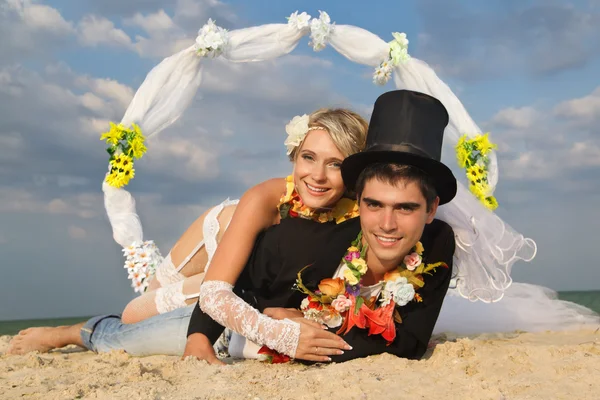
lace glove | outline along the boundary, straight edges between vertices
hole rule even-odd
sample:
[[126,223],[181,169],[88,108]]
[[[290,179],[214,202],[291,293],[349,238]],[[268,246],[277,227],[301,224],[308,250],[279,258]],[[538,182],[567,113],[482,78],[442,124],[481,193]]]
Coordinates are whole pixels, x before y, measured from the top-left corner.
[[244,301],[233,292],[233,285],[223,281],[205,281],[201,287],[199,297],[199,305],[202,310],[217,322],[254,342],[268,347],[282,354],[294,357],[298,346],[300,335],[300,324],[289,319],[281,320],[275,320],[261,313]]

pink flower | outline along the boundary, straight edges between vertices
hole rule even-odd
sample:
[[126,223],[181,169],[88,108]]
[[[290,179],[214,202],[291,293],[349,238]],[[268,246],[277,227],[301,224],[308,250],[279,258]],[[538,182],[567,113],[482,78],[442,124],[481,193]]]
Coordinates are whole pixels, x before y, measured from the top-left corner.
[[404,265],[405,263],[407,269],[411,271],[415,270],[422,263],[422,259],[420,255],[415,252],[414,252],[404,257]]
[[347,261],[352,261],[352,260],[360,258],[360,252],[356,251],[352,251],[354,252],[350,252],[343,258]]
[[340,295],[335,299],[333,300],[331,304],[335,309],[337,311],[341,313],[347,311],[352,305],[352,301],[344,296],[345,295]]

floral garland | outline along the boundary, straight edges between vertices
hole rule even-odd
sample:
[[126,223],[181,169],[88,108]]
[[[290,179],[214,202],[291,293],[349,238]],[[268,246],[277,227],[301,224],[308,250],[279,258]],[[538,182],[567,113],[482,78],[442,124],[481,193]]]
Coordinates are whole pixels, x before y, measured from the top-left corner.
[[106,182],[115,188],[119,188],[128,184],[135,174],[134,163],[134,159],[138,159],[142,157],[147,150],[144,144],[145,138],[141,131],[140,127],[134,123],[131,128],[127,128],[123,125],[110,122],[110,130],[101,135],[100,140],[105,140],[109,146],[106,150],[110,156],[109,161],[110,171],[106,178]]
[[369,329],[369,334],[380,334],[390,345],[397,335],[394,322],[401,323],[402,319],[396,307],[401,307],[412,301],[423,302],[422,298],[416,291],[424,286],[423,275],[434,273],[437,267],[449,268],[444,262],[429,264],[423,262],[424,249],[421,242],[417,243],[396,270],[386,273],[383,279],[381,292],[377,297],[364,298],[361,294],[362,285],[361,281],[368,269],[365,259],[367,247],[362,245],[362,231],[348,249],[342,260],[342,278],[329,278],[321,280],[317,291],[311,292],[302,282],[301,275],[303,270],[299,272],[296,284],[298,290],[308,295],[301,303],[301,308],[306,318],[326,325],[331,328],[340,327],[336,334],[346,334],[355,326],[362,329]]
[[490,151],[497,148],[497,145],[490,142],[488,137],[489,133],[476,135],[473,139],[468,139],[466,134],[460,137],[456,146],[457,161],[459,166],[465,170],[469,185],[470,190],[488,209],[493,211],[498,207],[498,203],[495,197],[490,194],[488,175],[489,157],[487,156]]
[[356,217],[359,215],[359,209],[356,201],[348,198],[342,198],[336,204],[333,209],[325,212],[318,212],[311,208],[305,205],[296,190],[292,175],[285,178],[286,182],[286,194],[281,197],[277,207],[280,213],[281,219],[291,217],[295,218],[298,217],[312,220],[323,223],[335,220],[337,224]]
[[410,59],[410,55],[408,53],[408,46],[409,42],[405,33],[393,32],[394,41],[389,42],[389,47],[390,45],[388,56],[376,69],[373,75],[373,81],[375,84],[382,85],[386,84],[390,78],[394,67],[395,67],[402,63],[406,63]]
[[329,38],[333,32],[335,27],[335,23],[331,23],[331,19],[327,12],[321,11],[319,9],[319,18],[313,18],[310,23],[310,28],[311,32],[309,45],[312,46],[314,51],[320,51],[325,48]]
[[162,260],[162,257],[158,248],[153,241],[146,241],[142,242],[135,242],[122,250],[126,258],[124,268],[126,268],[128,273],[128,279],[131,279],[132,283],[131,285],[135,292],[142,293],[147,290],[151,277],[155,275],[155,270]]
[[214,58],[222,54],[229,42],[229,38],[227,30],[216,25],[212,19],[209,19],[207,23],[198,31],[198,35],[195,42],[194,48],[197,54],[202,57],[207,57]]

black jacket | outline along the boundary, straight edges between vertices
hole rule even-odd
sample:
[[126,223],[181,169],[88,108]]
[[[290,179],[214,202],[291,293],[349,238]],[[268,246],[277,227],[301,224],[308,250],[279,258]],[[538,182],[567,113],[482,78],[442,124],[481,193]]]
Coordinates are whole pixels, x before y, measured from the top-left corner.
[[[359,217],[337,225],[333,222],[323,224],[299,218],[289,218],[263,232],[258,238],[250,258],[233,290],[261,312],[268,307],[289,307],[298,308],[305,295],[292,289],[299,269],[311,265],[303,274],[303,281],[308,287],[316,288],[321,279],[332,277],[347,249],[360,231]],[[399,309],[403,322],[396,325],[396,339],[389,346],[380,335],[369,337],[366,330],[355,327],[343,337],[354,349],[332,359],[337,362],[387,352],[404,358],[419,359],[425,352],[449,285],[455,244],[453,230],[444,222],[435,220],[425,227],[421,240],[425,249],[423,257],[425,263],[445,262],[450,268],[439,268],[431,275],[424,275],[425,286],[417,292],[424,298],[422,303],[412,302]],[[193,333],[204,333],[214,344],[224,328],[201,311],[199,307],[195,307],[188,330],[188,336]]]

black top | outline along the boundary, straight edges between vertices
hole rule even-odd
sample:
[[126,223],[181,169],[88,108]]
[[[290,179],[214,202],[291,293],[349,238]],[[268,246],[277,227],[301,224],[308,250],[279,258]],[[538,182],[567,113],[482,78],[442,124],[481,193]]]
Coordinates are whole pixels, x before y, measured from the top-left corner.
[[[360,231],[359,217],[340,224],[316,222],[299,218],[288,218],[259,235],[251,256],[234,288],[234,292],[262,312],[266,307],[287,307],[298,308],[305,294],[292,290],[298,271],[307,265],[311,265],[303,274],[303,282],[313,290],[322,279],[332,277],[347,249]],[[455,247],[454,236],[451,227],[440,220],[436,220],[426,226],[421,241],[425,249],[423,257],[425,263],[444,262],[451,268],[439,268],[431,275],[424,275],[425,286],[417,292],[424,298],[422,303],[412,302],[399,309],[404,323],[396,324],[396,340],[388,346],[383,338],[378,335],[369,337],[366,330],[355,327],[343,337],[354,349],[340,356],[332,356],[333,361],[342,361],[387,352],[404,358],[420,359],[425,352],[451,278],[452,259]],[[200,310],[199,306],[194,308],[187,334],[204,333],[213,344],[218,339],[224,328]]]

